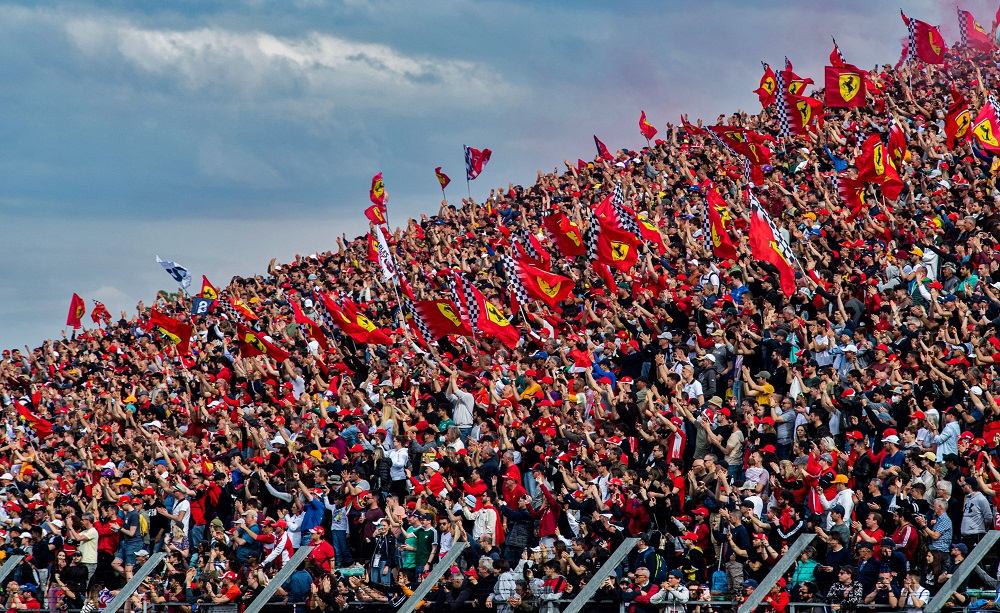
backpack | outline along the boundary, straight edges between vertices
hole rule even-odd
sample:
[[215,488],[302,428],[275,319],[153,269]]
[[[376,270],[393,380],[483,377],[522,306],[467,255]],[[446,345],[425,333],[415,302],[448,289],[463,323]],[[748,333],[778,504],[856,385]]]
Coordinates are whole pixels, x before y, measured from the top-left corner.
[[653,568],[649,568],[651,580],[657,584],[661,582],[666,581],[668,573],[667,565],[663,557],[658,553],[654,553],[651,560]]
[[729,583],[726,571],[720,569],[712,573],[711,580],[710,591],[714,594],[725,594],[729,592]]

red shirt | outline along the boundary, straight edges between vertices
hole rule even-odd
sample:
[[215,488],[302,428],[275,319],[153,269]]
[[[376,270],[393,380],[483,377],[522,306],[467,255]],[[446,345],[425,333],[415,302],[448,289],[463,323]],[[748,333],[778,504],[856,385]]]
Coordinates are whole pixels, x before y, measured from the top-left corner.
[[325,572],[331,572],[331,561],[335,560],[335,551],[331,544],[325,540],[321,540],[319,544],[314,546],[308,557],[318,565],[322,567]]

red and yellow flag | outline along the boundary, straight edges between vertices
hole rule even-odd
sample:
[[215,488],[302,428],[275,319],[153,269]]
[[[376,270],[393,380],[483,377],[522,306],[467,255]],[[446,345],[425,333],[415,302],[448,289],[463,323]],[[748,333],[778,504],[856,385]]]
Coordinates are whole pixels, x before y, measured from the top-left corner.
[[843,65],[841,66],[826,66],[825,71],[825,103],[827,107],[853,108],[864,107],[866,103],[866,81],[865,72],[852,65]]
[[155,328],[172,344],[176,346],[179,354],[184,355],[190,353],[189,342],[194,328],[189,324],[179,321],[160,312],[154,308],[152,310],[148,325],[150,329]]
[[16,399],[13,401],[16,405],[18,415],[32,428],[39,439],[44,439],[50,436],[53,431],[53,424],[47,420],[34,413],[18,400]]
[[373,204],[364,211],[365,216],[372,222],[379,225],[383,225],[386,224],[386,211],[384,207],[377,204]]
[[441,186],[441,189],[444,190],[451,181],[451,180],[447,175],[442,172],[442,167],[435,167],[435,175]]
[[307,316],[303,311],[301,307],[293,298],[288,301],[294,313],[294,321],[298,324],[303,325],[311,338],[315,339],[320,346],[324,351],[328,350],[329,346],[326,336],[322,330],[320,325]]
[[370,189],[370,199],[373,204],[384,209],[385,207],[386,195],[382,173],[380,172],[374,176],[373,176]]
[[768,64],[764,63],[764,74],[761,79],[758,89],[753,91],[756,93],[763,108],[766,108],[775,102],[777,85],[775,73]]
[[517,277],[529,295],[533,298],[544,302],[553,308],[572,294],[575,283],[572,279],[542,270],[522,260],[514,260]]
[[462,320],[457,306],[450,300],[442,299],[440,300],[413,300],[412,304],[433,338],[426,340],[437,340],[449,335],[473,336],[472,331],[468,324]]
[[992,96],[989,96],[986,103],[983,106],[973,124],[971,131],[976,145],[980,148],[986,150],[995,155],[1000,155],[1000,142],[998,142],[998,135],[1000,135],[1000,121],[998,117],[997,105]]
[[605,264],[626,273],[634,266],[638,259],[638,242],[635,235],[617,227],[613,224],[596,217],[594,222],[598,224],[597,247],[597,261]]
[[560,252],[565,258],[586,255],[586,248],[583,241],[583,234],[578,224],[570,220],[563,212],[559,211],[543,217],[543,223],[550,236]]
[[209,281],[205,275],[203,275],[202,289],[198,296],[210,300],[218,300],[218,291]]
[[264,337],[264,335],[242,325],[237,322],[237,339],[239,343],[241,354],[247,357],[262,355],[266,355],[270,357],[280,364],[290,357],[289,353],[278,347]]
[[970,129],[971,125],[971,115],[969,105],[966,99],[952,83],[952,102],[948,109],[945,121],[945,130],[947,147],[951,151],[957,146],[967,143],[972,136]]
[[66,324],[67,326],[71,326],[74,330],[82,328],[82,319],[85,314],[85,304],[83,299],[78,294],[74,293],[71,299],[71,303],[69,309]]
[[897,199],[903,188],[903,184],[895,168],[889,160],[887,149],[881,140],[878,134],[873,134],[866,139],[862,146],[862,150],[859,158],[854,161],[858,169],[858,179],[880,185],[885,196],[892,200]]
[[649,141],[654,138],[658,131],[652,124],[648,122],[644,110],[641,113],[639,121],[639,127],[640,131],[646,140]]
[[714,255],[720,259],[738,260],[738,253],[725,227],[721,212],[728,209],[724,200],[714,189],[707,189],[706,194],[706,207],[710,226],[711,238]]

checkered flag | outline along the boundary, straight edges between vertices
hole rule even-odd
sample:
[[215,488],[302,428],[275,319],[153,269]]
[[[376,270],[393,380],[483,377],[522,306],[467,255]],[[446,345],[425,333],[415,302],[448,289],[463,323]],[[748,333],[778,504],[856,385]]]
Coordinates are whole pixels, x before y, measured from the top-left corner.
[[534,245],[530,240],[528,234],[528,230],[522,227],[517,229],[516,240],[521,246],[524,252],[534,260],[539,261],[543,259],[541,254],[539,254]]
[[480,318],[480,306],[471,282],[463,279],[461,286],[463,296],[464,308],[468,315],[468,320],[473,330],[478,329],[478,325]]
[[433,334],[420,315],[412,301],[409,297],[404,294],[401,297],[402,305],[404,310],[404,323],[406,318],[405,313],[409,313],[412,317],[413,322],[415,323],[420,333],[427,342],[435,341]]
[[761,204],[754,194],[752,190],[748,190],[751,210],[752,214],[757,212],[768,223],[775,242],[785,259],[790,265],[794,265],[798,264],[797,259],[783,235],[766,210]]
[[587,226],[583,237],[588,259],[592,261],[596,261],[598,254],[598,239],[600,231],[599,223],[589,206],[584,206],[584,216]]
[[[532,299],[520,278],[518,272],[518,266],[514,259],[507,255],[501,255],[500,259],[508,281],[510,289],[520,305],[529,303]],[[517,311],[516,305],[512,310]]]
[[325,301],[326,297],[321,294],[318,289],[313,291],[313,302],[321,324],[328,331],[332,331],[336,329],[334,318],[327,307]]
[[788,109],[786,105],[786,97],[787,91],[782,72],[779,71],[776,75],[776,94],[777,96],[776,103],[780,132],[782,137],[790,139],[792,135],[791,129],[789,121]]
[[[477,323],[479,314],[478,305],[473,294],[465,287],[466,283],[463,279],[461,282],[457,279],[457,273],[453,270],[450,275],[446,280],[454,302],[459,308],[461,317],[466,321],[472,323],[471,314],[474,309]],[[474,307],[469,307],[471,303]]]
[[249,327],[245,316],[232,304],[231,299],[220,300],[216,301],[224,312],[228,319],[232,322],[238,323],[241,325]]
[[752,186],[753,185],[752,176],[752,167],[751,163],[748,158],[744,156],[743,159],[743,172],[745,183]]
[[966,48],[968,48],[968,42],[967,21],[963,15],[963,11],[956,6],[958,17],[961,45]]
[[916,39],[915,30],[916,24],[913,20],[908,19],[901,9],[901,14],[902,18],[907,25],[908,31],[907,49],[906,62],[916,58]]
[[846,59],[840,50],[835,38],[831,36],[834,46],[834,51],[839,59],[842,66],[846,64]]
[[624,230],[633,234],[642,240],[642,232],[634,215],[625,209],[623,192],[620,180],[616,185],[613,195],[612,201],[612,205],[620,224]]

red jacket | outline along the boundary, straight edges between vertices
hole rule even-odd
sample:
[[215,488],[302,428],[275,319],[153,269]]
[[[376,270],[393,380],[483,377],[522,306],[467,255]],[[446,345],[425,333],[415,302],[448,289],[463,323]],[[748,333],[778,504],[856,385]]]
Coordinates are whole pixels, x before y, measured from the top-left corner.
[[558,526],[558,521],[563,506],[553,495],[545,485],[541,485],[540,488],[547,501],[547,506],[544,510],[539,525],[539,537],[554,536]]

